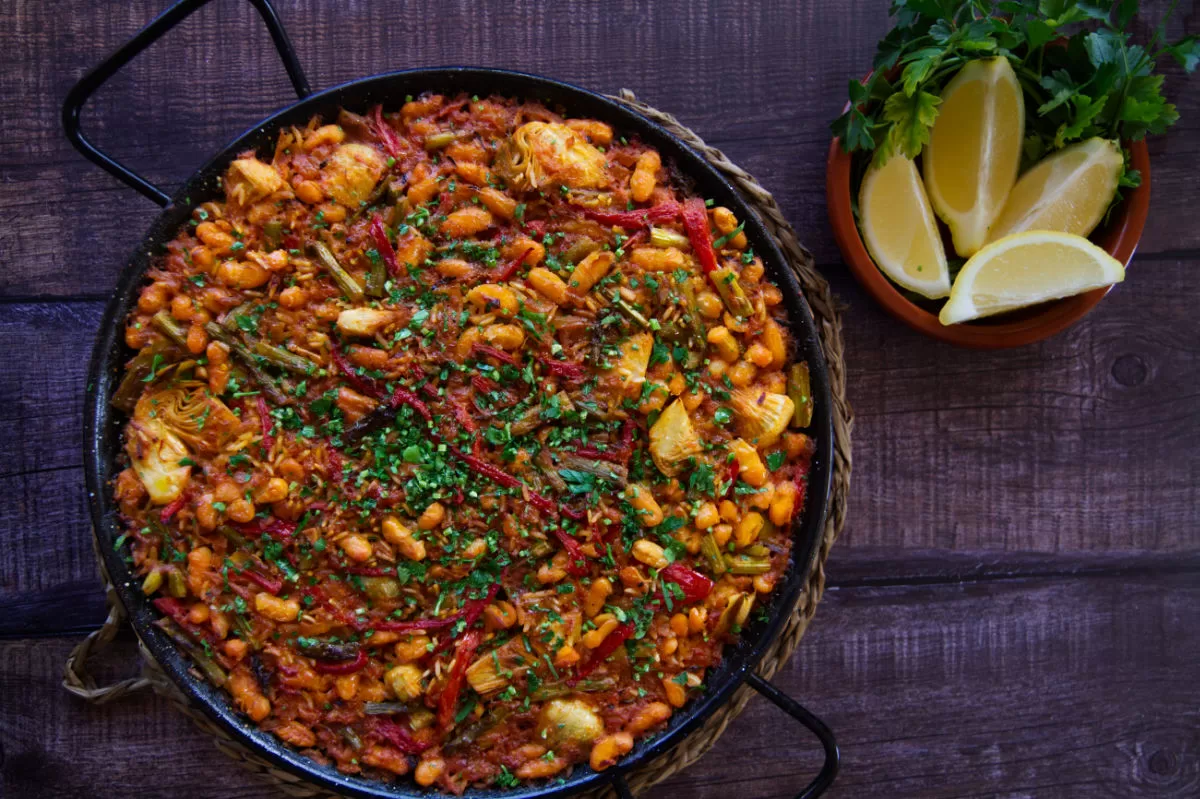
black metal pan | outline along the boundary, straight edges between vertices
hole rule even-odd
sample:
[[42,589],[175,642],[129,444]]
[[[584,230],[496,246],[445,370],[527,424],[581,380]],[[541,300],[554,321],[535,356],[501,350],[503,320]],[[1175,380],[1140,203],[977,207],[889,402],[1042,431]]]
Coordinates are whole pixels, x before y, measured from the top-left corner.
[[783,628],[809,574],[824,527],[830,488],[833,436],[828,375],[815,324],[796,279],[770,235],[734,187],[706,161],[663,128],[621,104],[585,89],[537,76],[502,70],[458,67],[408,70],[372,76],[313,93],[276,13],[267,0],[250,0],[268,27],[299,99],[238,136],[170,195],[97,149],[82,133],[79,114],[91,94],[136,55],[209,0],[179,0],[77,84],[65,100],[62,119],[68,138],[85,156],[164,208],[124,267],[102,320],[89,369],[85,411],[85,469],[92,521],[104,563],[129,614],[134,631],[176,685],[217,724],[259,756],[323,788],[353,797],[404,797],[430,794],[407,782],[391,784],[343,774],[307,759],[235,712],[225,693],[189,673],[189,663],[153,624],[156,614],[112,544],[119,533],[111,492],[124,418],[108,404],[130,352],[123,343],[123,321],[135,302],[151,259],[188,219],[194,205],[221,196],[220,176],[238,153],[254,148],[269,159],[278,132],[287,125],[303,125],[315,114],[331,120],[341,107],[365,113],[373,104],[396,108],[406,95],[428,91],[532,98],[577,115],[602,119],[624,134],[640,136],[693,181],[698,192],[733,210],[745,223],[745,233],[784,295],[791,329],[804,359],[809,362],[815,408],[812,431],[816,443],[806,507],[794,528],[793,560],[773,596],[767,617],[751,623],[708,677],[706,691],[674,715],[664,733],[641,742],[615,766],[599,774],[582,764],[564,780],[507,791],[470,791],[468,796],[513,799],[552,799],[611,784],[623,796],[631,796],[624,776],[680,744],[746,682],[817,736],[826,756],[821,771],[797,797],[818,797],[835,779],[839,754],[832,734],[824,723],[753,671]]

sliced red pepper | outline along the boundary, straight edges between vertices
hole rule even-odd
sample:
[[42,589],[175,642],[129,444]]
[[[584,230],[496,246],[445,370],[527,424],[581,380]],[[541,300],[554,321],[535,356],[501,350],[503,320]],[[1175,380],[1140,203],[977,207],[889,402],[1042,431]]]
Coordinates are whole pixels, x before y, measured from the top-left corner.
[[336,366],[344,375],[351,386],[364,395],[377,399],[381,399],[384,393],[375,380],[359,375],[353,366],[348,362],[338,346],[332,346],[331,351],[331,356]]
[[631,623],[627,622],[620,625],[607,635],[598,646],[591,653],[587,660],[582,663],[571,678],[567,680],[568,686],[573,687],[582,679],[592,672],[611,655],[627,640],[635,634],[635,626]]
[[[552,500],[529,488],[527,496],[529,503],[544,513],[552,515],[558,512],[559,506]],[[571,518],[578,518],[572,515]],[[567,510],[563,508],[564,512]]]
[[633,447],[634,424],[631,419],[627,419],[623,422],[620,434],[620,450],[623,454],[623,462],[627,463],[632,455]]
[[405,726],[387,718],[376,718],[375,731],[400,751],[405,754],[419,754],[432,746],[432,742],[420,741],[416,740]]
[[568,380],[579,380],[586,376],[586,370],[583,365],[571,362],[541,358],[540,361],[550,373]]
[[575,521],[582,521],[586,519],[587,515],[586,511],[574,508],[563,504],[559,509],[562,513],[562,514]]
[[471,349],[471,354],[475,356],[480,354],[494,358],[499,361],[508,365],[516,366],[518,361],[510,354],[493,346],[477,343],[473,343]]
[[560,527],[554,527],[553,532],[568,553],[567,573],[576,577],[585,576],[589,570],[587,564],[588,559],[583,551],[579,542]]
[[494,600],[500,587],[499,583],[493,583],[489,587],[484,598],[469,600],[464,603],[462,609],[459,614],[464,621],[467,628],[470,628],[483,612],[486,607]]
[[470,381],[475,390],[482,394],[488,394],[498,389],[498,384],[494,381],[481,375],[472,375]]
[[401,269],[381,216],[377,214],[373,214],[369,229],[375,243],[375,247],[383,261],[389,274],[394,277],[401,277]]
[[[685,604],[693,604],[706,598],[712,590],[714,583],[711,579],[704,575],[679,563],[672,563],[659,572],[660,582],[665,583],[673,583],[679,586],[685,596],[679,601]],[[665,593],[665,586],[661,590]]]
[[164,507],[160,514],[160,521],[164,524],[168,524],[175,514],[184,507],[187,501],[187,495],[182,493],[179,497]]
[[428,422],[432,420],[432,413],[426,403],[422,400],[412,391],[399,385],[394,391],[390,401],[391,406],[395,408],[401,405],[406,405]]
[[269,453],[273,446],[273,439],[271,435],[271,429],[273,425],[269,412],[268,406],[264,397],[260,395],[256,397],[256,406],[259,417],[262,435],[262,440],[261,444],[264,450]]
[[398,160],[403,152],[403,146],[397,133],[383,118],[381,105],[377,105],[373,111],[372,118],[374,125],[374,132],[381,141],[391,157]]
[[706,206],[703,200],[699,198],[692,198],[685,203],[682,210],[683,223],[694,252],[705,274],[710,274],[718,268],[709,228]]
[[405,632],[419,630],[436,630],[450,626],[458,619],[457,615],[448,618],[436,619],[422,619],[406,621],[380,621],[376,622],[362,621],[355,625],[365,629],[374,629],[378,631],[384,631]]
[[172,597],[158,597],[151,602],[157,610],[170,618],[178,625],[195,638],[205,640],[213,644],[220,643],[213,632],[207,629],[199,627],[188,621],[187,617],[190,610],[189,606],[180,600]]
[[464,683],[467,669],[481,640],[481,632],[477,630],[467,630],[461,638],[456,655],[448,675],[446,684],[438,699],[438,722],[441,729],[447,729],[452,725],[463,683]]
[[586,457],[613,463],[623,463],[622,453],[617,450],[600,450],[590,445],[583,445],[577,441],[574,444],[574,453],[582,457]]
[[637,209],[629,211],[615,212],[604,211],[583,207],[577,207],[586,217],[602,224],[623,227],[628,229],[648,226],[653,223],[663,224],[675,220],[681,211],[678,202],[668,201],[654,206],[648,209]]
[[477,456],[463,452],[460,448],[450,446],[449,451],[461,460],[474,471],[505,487],[516,488],[523,486],[521,481],[515,477]]
[[494,274],[494,278],[495,282],[504,282],[509,280],[514,276],[529,254],[535,249],[531,246],[526,249],[508,263],[500,267]]
[[283,582],[278,579],[270,577],[255,570],[247,570],[242,574],[271,594],[277,595],[283,590]]
[[355,673],[361,670],[367,665],[368,659],[365,649],[360,648],[353,660],[335,663],[318,660],[314,660],[314,669],[319,673],[335,675],[343,675]]

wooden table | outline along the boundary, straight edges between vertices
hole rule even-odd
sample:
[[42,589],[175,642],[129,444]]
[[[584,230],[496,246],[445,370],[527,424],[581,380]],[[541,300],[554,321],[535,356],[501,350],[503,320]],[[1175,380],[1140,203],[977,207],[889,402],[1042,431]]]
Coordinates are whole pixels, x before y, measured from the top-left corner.
[[[956,350],[922,338],[883,315],[848,277],[828,230],[824,201],[824,152],[850,76],[863,72],[888,22],[883,3],[644,0],[640,2],[341,2],[278,0],[281,13],[317,88],[396,68],[466,63],[543,73],[609,93],[625,87],[678,117],[759,177],[776,196],[844,302],[850,394],[857,411],[850,520],[829,562],[830,584],[814,624],[778,682],[836,729],[843,752],[842,774],[828,796],[1195,796],[1200,794],[1200,322],[1200,90],[1170,67],[1166,86],[1183,119],[1169,135],[1152,140],[1153,198],[1150,220],[1127,282],[1077,327],[1042,344],[997,354]],[[75,642],[103,619],[103,601],[90,543],[80,445],[85,365],[106,296],[157,209],[75,155],[61,134],[58,108],[70,84],[160,10],[166,0],[103,4],[6,2],[0,45],[0,453],[0,796],[275,796],[273,788],[232,765],[182,717],[148,695],[97,709],[72,699],[59,686],[62,662]],[[291,98],[270,41],[247,3],[216,2],[138,60],[96,98],[85,122],[97,140],[157,182],[178,182],[235,133]],[[657,797],[791,797],[818,767],[813,743],[763,700],[756,700],[704,760],[652,792]],[[1183,0],[1170,27],[1173,34],[1199,33],[1196,1]],[[113,675],[135,668],[128,640],[109,666]],[[1157,20],[1167,3],[1153,0],[1149,19]]]

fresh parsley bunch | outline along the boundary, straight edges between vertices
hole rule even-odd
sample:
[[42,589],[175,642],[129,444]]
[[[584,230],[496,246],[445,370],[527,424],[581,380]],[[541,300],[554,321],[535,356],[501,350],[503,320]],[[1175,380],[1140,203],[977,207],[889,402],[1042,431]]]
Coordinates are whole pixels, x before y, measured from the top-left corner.
[[846,151],[872,152],[875,163],[880,166],[896,152],[915,159],[928,140],[940,106],[940,92],[963,64],[975,58],[1008,57],[1027,97],[1025,156],[1031,162],[1074,141],[1097,136],[1118,139],[1141,139],[1148,133],[1162,133],[1178,119],[1178,112],[1162,95],[1163,76],[1153,74],[1156,60],[1169,54],[1190,74],[1200,63],[1200,42],[1193,36],[1165,45],[1165,26],[1176,5],[1168,11],[1147,48],[1131,43],[1127,30],[1138,9],[1138,0],[1115,0],[1110,6],[1079,0],[894,0],[891,10],[897,25],[879,42],[872,73],[865,81],[849,81],[850,108],[830,125]]

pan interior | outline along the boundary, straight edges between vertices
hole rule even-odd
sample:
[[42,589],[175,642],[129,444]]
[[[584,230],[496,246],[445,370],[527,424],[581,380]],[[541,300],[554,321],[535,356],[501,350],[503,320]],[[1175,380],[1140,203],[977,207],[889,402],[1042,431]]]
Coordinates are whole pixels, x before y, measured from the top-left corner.
[[709,673],[706,691],[673,716],[666,731],[643,741],[616,766],[600,774],[578,765],[569,778],[513,790],[473,790],[469,797],[561,797],[604,784],[663,753],[699,727],[737,688],[746,672],[754,668],[785,625],[803,587],[823,531],[832,469],[832,427],[828,373],[817,330],[796,278],[756,213],[708,162],[661,127],[616,102],[581,88],[535,76],[492,69],[445,68],[413,70],[374,76],[323,91],[282,110],[237,137],[187,181],[153,225],[123,271],[102,320],[89,371],[85,412],[85,468],[93,525],[104,564],[131,619],[134,630],[176,685],[228,734],[244,740],[264,758],[315,783],[347,795],[365,797],[425,796],[430,793],[410,784],[391,784],[345,775],[312,762],[237,715],[224,692],[189,672],[190,664],[152,623],[157,616],[113,543],[120,533],[110,491],[124,418],[107,404],[130,352],[123,343],[123,321],[137,298],[144,274],[154,256],[188,219],[193,206],[221,195],[220,176],[237,154],[253,149],[269,159],[278,131],[289,125],[304,125],[315,113],[331,119],[341,107],[362,113],[380,102],[387,108],[398,107],[406,96],[426,92],[489,94],[538,100],[553,109],[607,121],[623,135],[635,135],[658,148],[703,195],[731,208],[745,223],[745,233],[784,296],[798,357],[809,362],[815,407],[811,432],[816,445],[802,519],[794,525],[792,561],[765,612],[757,613],[736,644],[726,648],[721,664]]

